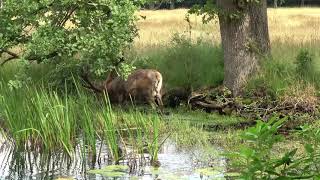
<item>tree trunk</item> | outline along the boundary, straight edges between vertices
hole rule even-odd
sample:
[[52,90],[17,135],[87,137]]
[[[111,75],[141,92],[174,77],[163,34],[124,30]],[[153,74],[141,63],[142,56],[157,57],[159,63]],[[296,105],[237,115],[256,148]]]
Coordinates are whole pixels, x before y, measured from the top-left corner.
[[305,0],[301,0],[301,7],[305,6]]
[[155,4],[156,3],[153,2],[149,3],[149,8],[150,10],[154,10],[155,8]]
[[173,0],[169,2],[170,4],[170,8],[171,10],[175,9],[175,4]]
[[277,8],[278,6],[278,0],[274,0],[274,8]]
[[254,44],[253,44],[260,55],[266,55],[270,54],[270,45],[269,30],[268,25],[267,4],[267,0],[260,0],[260,3],[254,3],[249,6],[248,12],[250,16],[250,23],[252,36],[251,39]]
[[222,45],[224,52],[224,68],[225,76],[224,83],[232,92],[235,97],[241,94],[242,89],[246,84],[251,75],[257,71],[259,66],[259,59],[261,58],[260,54],[268,54],[270,50],[269,36],[268,31],[266,5],[266,1],[262,0],[261,4],[250,4],[247,9],[242,9],[232,0],[217,0],[217,6],[228,14],[233,13],[240,9],[243,13],[243,16],[238,19],[231,19],[223,13],[219,15],[219,22],[222,41]]

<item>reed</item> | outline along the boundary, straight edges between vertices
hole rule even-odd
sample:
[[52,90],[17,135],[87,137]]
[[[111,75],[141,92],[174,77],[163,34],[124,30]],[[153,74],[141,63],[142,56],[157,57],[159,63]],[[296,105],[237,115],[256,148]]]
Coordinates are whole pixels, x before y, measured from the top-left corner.
[[[109,149],[111,160],[116,163],[127,154],[122,154],[121,140],[127,139],[128,134],[137,141],[154,142],[153,136],[149,135],[158,132],[159,125],[150,126],[150,116],[137,113],[116,116],[108,100],[107,96],[97,98],[89,94],[81,88],[77,88],[77,94],[68,94],[67,88],[62,95],[51,89],[48,89],[42,86],[34,85],[30,84],[22,88],[10,89],[3,79],[0,83],[1,96],[0,101],[0,106],[1,128],[6,140],[11,142],[20,151],[34,151],[44,153],[56,152],[61,150],[71,158],[78,143],[81,142],[83,150],[92,154],[97,154],[97,142],[105,143]],[[142,147],[140,142],[130,144],[130,146],[135,147],[141,151]],[[152,121],[160,122],[157,114],[152,114]],[[158,149],[154,149],[152,154],[156,156]],[[123,127],[131,127],[126,129],[127,133],[123,133]],[[146,140],[151,137],[153,140]]]

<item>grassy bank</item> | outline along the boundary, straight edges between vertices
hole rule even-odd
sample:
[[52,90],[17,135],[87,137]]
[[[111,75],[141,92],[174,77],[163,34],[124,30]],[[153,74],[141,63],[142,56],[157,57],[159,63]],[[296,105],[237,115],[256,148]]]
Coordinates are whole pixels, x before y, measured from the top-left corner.
[[[81,82],[74,80],[75,86],[69,86],[59,73],[53,76],[49,73],[50,65],[44,64],[38,65],[34,64],[23,70],[17,62],[11,62],[0,68],[0,116],[2,133],[19,151],[35,151],[48,153],[60,149],[71,157],[75,150],[76,145],[82,143],[86,150],[94,154],[98,153],[97,142],[103,142],[108,148],[112,162],[117,162],[121,159],[141,154],[147,151],[155,162],[162,142],[169,136],[173,138],[179,146],[185,147],[210,143],[218,144],[227,150],[238,147],[243,142],[240,138],[241,128],[246,127],[249,120],[232,116],[222,116],[215,114],[207,114],[202,111],[192,111],[185,106],[173,110],[168,108],[170,115],[162,117],[151,110],[137,110],[132,107],[111,107],[106,96],[97,96],[81,87]],[[178,87],[196,89],[205,86],[218,86],[222,84],[224,78],[223,69],[223,53],[220,43],[218,23],[203,25],[199,17],[191,16],[191,27],[183,20],[186,10],[181,9],[170,11],[142,11],[138,14],[145,15],[148,19],[139,21],[140,37],[136,39],[134,46],[128,57],[137,68],[156,68],[163,74],[165,89],[172,89]],[[265,59],[258,74],[251,79],[246,87],[245,96],[251,98],[258,96],[265,98],[266,102],[276,101],[307,106],[317,107],[320,78],[320,54],[318,50],[320,46],[318,27],[320,15],[317,8],[300,9],[290,8],[286,9],[269,9],[269,23],[272,45],[272,58]],[[118,149],[123,146],[133,148],[134,155]],[[52,82],[64,85],[59,87],[51,86]],[[304,27],[310,27],[306,32]]]

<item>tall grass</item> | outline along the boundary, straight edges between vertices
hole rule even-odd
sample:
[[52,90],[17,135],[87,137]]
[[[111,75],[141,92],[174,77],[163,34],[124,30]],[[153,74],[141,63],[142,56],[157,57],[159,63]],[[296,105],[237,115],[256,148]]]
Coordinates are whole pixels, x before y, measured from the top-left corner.
[[198,39],[195,43],[188,36],[176,34],[172,36],[172,41],[171,45],[157,49],[151,49],[143,54],[143,61],[137,61],[136,66],[143,68],[156,68],[162,73],[165,83],[168,88],[175,87],[190,87],[197,88],[201,86],[209,86],[222,84],[224,76],[223,69],[223,53],[221,47],[218,45],[213,45],[212,43],[202,39]]
[[249,81],[247,88],[248,92],[265,90],[267,94],[274,98],[278,98],[283,96],[289,93],[294,89],[296,91],[303,91],[311,86],[318,89],[320,84],[320,58],[319,54],[317,50],[320,46],[320,42],[316,43],[308,44],[294,45],[289,43],[283,43],[279,42],[276,44],[274,44],[272,51],[272,58],[266,59],[262,62],[261,68],[257,76],[253,77],[251,81]]
[[[116,163],[127,154],[121,154],[121,144],[121,140],[126,139],[129,133],[123,133],[123,126],[131,134],[131,138],[141,142],[150,143],[156,147],[157,141],[154,141],[155,137],[154,133],[159,131],[159,125],[152,122],[156,122],[160,123],[159,117],[155,114],[149,115],[144,115],[137,113],[128,113],[125,117],[121,114],[116,115],[109,102],[107,96],[96,97],[91,93],[89,94],[77,85],[77,94],[68,94],[68,89],[62,94],[57,93],[56,91],[43,86],[31,83],[19,88],[9,88],[8,83],[9,77],[1,76],[0,87],[0,110],[1,128],[8,141],[12,142],[15,147],[20,151],[32,151],[44,153],[48,153],[61,150],[70,157],[74,154],[75,148],[81,141],[85,150],[97,155],[97,140],[107,145],[111,159]],[[13,75],[15,71],[0,71],[0,74],[5,73]],[[157,156],[158,149],[154,148],[151,156]],[[144,147],[134,144],[130,145],[138,149]],[[139,136],[135,135],[138,130]]]

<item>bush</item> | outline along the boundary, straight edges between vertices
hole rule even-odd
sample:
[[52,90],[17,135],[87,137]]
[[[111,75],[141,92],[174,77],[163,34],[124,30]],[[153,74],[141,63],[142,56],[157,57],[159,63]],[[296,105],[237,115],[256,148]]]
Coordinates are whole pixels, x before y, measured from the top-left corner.
[[318,81],[318,77],[317,79],[318,73],[316,70],[314,60],[314,56],[311,52],[306,49],[302,49],[299,53],[296,58],[296,71],[298,78],[308,82],[317,83]]
[[240,173],[241,179],[311,179],[313,178],[318,179],[320,175],[318,164],[320,163],[320,147],[319,142],[320,134],[318,128],[313,128],[310,126],[303,126],[297,134],[305,140],[304,145],[304,149],[302,153],[297,153],[298,148],[293,148],[286,152],[279,155],[273,153],[275,145],[281,142],[284,142],[284,136],[277,133],[278,130],[285,121],[285,119],[278,120],[276,117],[266,122],[258,121],[256,126],[250,128],[243,133],[241,137],[245,142],[242,148],[236,152],[228,153],[227,155],[232,161],[232,165],[235,170]]
[[[19,59],[28,64],[32,62],[41,63],[49,63],[56,64],[56,66],[51,66],[54,73],[58,73],[56,80],[61,80],[60,85],[70,78],[70,73],[65,71],[70,69],[79,71],[84,66],[90,73],[100,77],[105,75],[106,71],[112,69],[122,55],[125,49],[129,48],[137,34],[137,29],[135,25],[137,18],[134,13],[144,1],[119,0],[97,1],[78,0],[50,1],[37,1],[29,0],[21,1],[7,0],[3,2],[3,7],[0,12],[0,57],[7,57],[1,62],[7,62],[14,59]],[[60,68],[66,64],[68,68]]]
[[223,61],[223,53],[221,47],[205,41],[199,38],[196,42],[193,42],[184,35],[175,34],[172,39],[172,45],[161,49],[157,49],[149,51],[142,60],[136,62],[135,65],[141,68],[155,68],[159,70],[164,77],[164,81],[168,87],[188,87],[197,88],[201,86],[205,86],[218,85],[222,84],[224,78]]
[[266,60],[262,63],[262,67],[260,73],[256,76],[251,79],[248,84],[246,88],[246,92],[250,95],[259,91],[265,91],[261,94],[267,95],[275,99],[285,95],[293,89],[296,91],[303,91],[310,86],[314,86],[315,88],[319,88],[320,81],[319,74],[316,67],[315,58],[314,54],[308,50],[304,49],[299,52],[296,58],[277,55],[279,57],[274,57]]
[[[291,64],[284,60],[268,59],[266,59],[262,65],[262,67],[260,73],[256,76],[251,79],[248,83],[246,89],[247,94],[250,96],[253,94],[260,94],[264,96],[268,96],[272,98],[273,99],[275,99],[284,94],[289,86],[295,82],[294,69],[294,68],[293,64]],[[256,92],[258,91],[265,91],[263,92]]]

